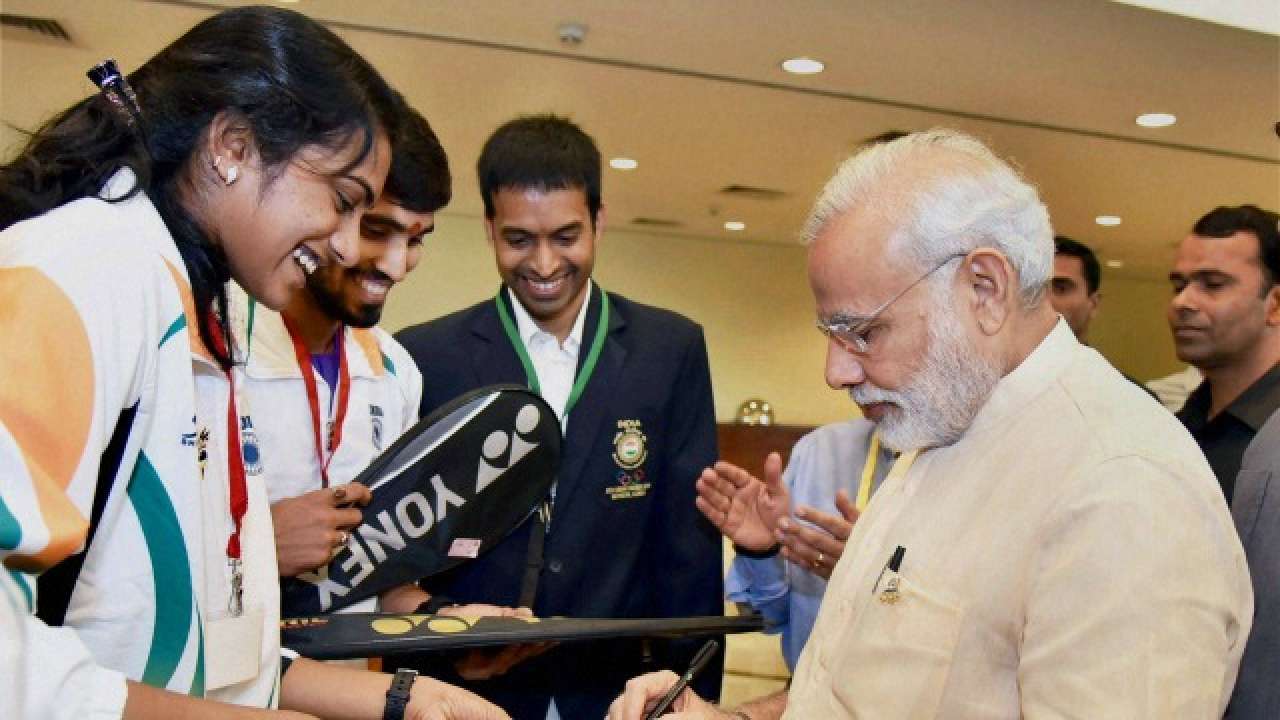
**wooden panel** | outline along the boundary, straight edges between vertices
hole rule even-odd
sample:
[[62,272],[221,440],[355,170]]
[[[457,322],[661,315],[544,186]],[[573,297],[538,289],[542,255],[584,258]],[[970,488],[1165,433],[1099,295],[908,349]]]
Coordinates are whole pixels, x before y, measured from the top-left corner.
[[811,426],[791,425],[747,425],[732,423],[720,423],[718,427],[718,439],[721,459],[742,467],[758,477],[762,474],[764,459],[769,452],[778,451],[782,456],[784,468],[789,458],[791,450],[798,439],[815,428]]
[[[729,705],[766,694],[782,687],[789,673],[781,653],[778,636],[754,633],[736,636],[728,639],[722,699]],[[718,425],[718,437],[721,459],[742,467],[758,477],[762,474],[764,457],[770,452],[777,451],[782,455],[784,466],[796,441],[812,430],[812,426],[769,425],[765,426],[724,423]],[[725,545],[726,567],[733,557],[727,539]],[[726,614],[737,612],[726,602]]]

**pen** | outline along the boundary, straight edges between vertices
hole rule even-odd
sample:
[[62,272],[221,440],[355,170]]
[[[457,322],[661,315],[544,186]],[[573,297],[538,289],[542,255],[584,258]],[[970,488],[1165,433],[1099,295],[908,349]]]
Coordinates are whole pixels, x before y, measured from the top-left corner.
[[655,720],[668,711],[678,696],[707,664],[719,649],[719,642],[715,639],[709,639],[700,649],[694,657],[688,669],[645,717],[645,720]]
[[900,572],[901,564],[905,554],[906,549],[902,546],[897,546],[891,557],[888,566],[889,570],[895,572]]
[[903,546],[899,545],[895,549],[873,585],[871,590],[874,595],[886,571],[899,572],[907,549]]

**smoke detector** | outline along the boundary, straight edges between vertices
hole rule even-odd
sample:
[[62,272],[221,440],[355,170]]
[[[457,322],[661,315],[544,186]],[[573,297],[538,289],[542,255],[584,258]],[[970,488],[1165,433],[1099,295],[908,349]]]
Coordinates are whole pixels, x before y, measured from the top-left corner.
[[564,22],[557,29],[558,36],[561,43],[568,46],[577,46],[581,44],[585,38],[587,30],[586,26],[580,23],[574,22]]

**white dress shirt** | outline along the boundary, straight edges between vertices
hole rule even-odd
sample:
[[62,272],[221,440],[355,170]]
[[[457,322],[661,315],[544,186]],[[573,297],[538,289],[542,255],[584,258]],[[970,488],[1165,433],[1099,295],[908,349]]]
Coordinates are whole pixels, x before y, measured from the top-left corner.
[[[535,369],[542,397],[553,409],[560,421],[562,432],[567,430],[566,406],[575,378],[587,310],[593,290],[593,283],[589,278],[585,291],[586,295],[568,337],[562,343],[552,334],[540,329],[509,287],[507,291],[512,306],[519,336]],[[548,710],[547,720],[561,720],[553,697]],[[551,498],[555,497],[554,485]]]
[[586,295],[568,337],[562,343],[552,334],[541,329],[509,288],[507,290],[513,310],[519,336],[536,371],[542,397],[552,408],[561,422],[562,432],[567,428],[566,405],[574,382],[582,340],[587,309],[593,289],[593,282],[587,279]]

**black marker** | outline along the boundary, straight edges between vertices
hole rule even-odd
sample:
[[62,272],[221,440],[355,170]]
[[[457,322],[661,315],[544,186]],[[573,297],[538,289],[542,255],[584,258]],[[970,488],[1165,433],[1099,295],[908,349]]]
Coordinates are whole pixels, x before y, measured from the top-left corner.
[[694,678],[707,664],[719,649],[719,642],[715,639],[709,639],[700,649],[693,659],[688,670],[679,679],[653,709],[645,716],[645,720],[655,720],[670,709],[675,700]]

